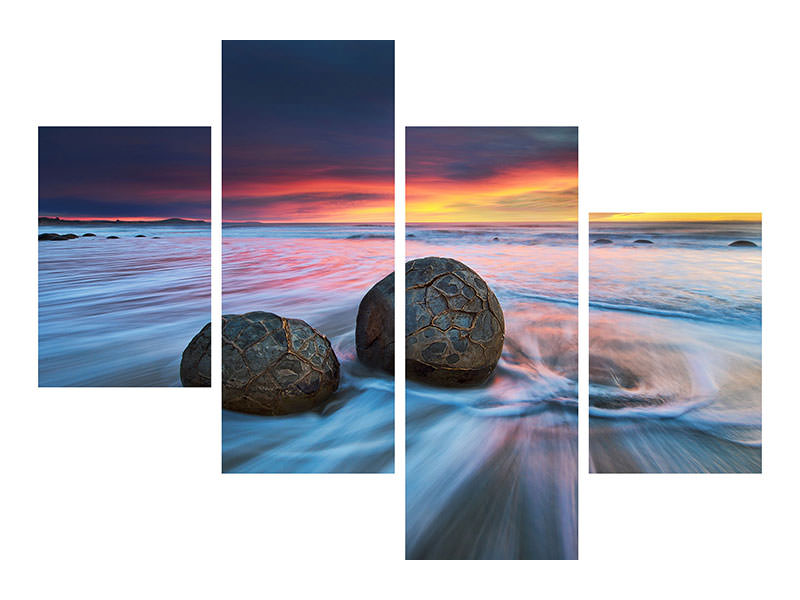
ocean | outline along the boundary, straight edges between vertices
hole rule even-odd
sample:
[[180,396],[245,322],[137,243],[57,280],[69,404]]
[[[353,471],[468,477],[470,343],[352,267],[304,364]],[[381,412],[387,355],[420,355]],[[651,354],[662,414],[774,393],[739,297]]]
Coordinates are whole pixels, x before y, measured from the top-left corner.
[[[38,241],[39,283],[39,385],[43,387],[149,387],[180,386],[179,369],[182,352],[191,339],[210,319],[210,227],[206,225],[143,225],[139,224],[79,225],[40,225],[38,233],[95,233],[97,237],[79,237],[69,241]],[[113,234],[120,239],[105,239]]]
[[484,386],[458,389],[435,387],[412,381],[406,382],[406,556],[410,559],[577,559],[577,330],[577,224],[525,224],[407,224],[406,255],[410,259],[436,255],[460,260],[481,275],[496,294],[504,312],[506,331],[504,350],[494,375]]
[[394,472],[394,380],[391,375],[365,367],[357,359],[355,345],[355,321],[360,300],[372,286],[394,270],[394,229],[392,224],[225,224],[223,228],[222,257],[222,301],[224,315],[260,310],[303,320],[328,337],[340,362],[340,385],[333,397],[320,411],[279,417],[263,417],[222,410],[222,464],[224,472],[278,473],[300,473]]
[[[592,223],[590,227],[590,464],[593,472],[761,472],[761,223]],[[758,247],[728,247],[729,242],[749,240]],[[594,244],[600,238],[611,240],[611,244]],[[649,239],[653,244],[635,244],[638,239]]]

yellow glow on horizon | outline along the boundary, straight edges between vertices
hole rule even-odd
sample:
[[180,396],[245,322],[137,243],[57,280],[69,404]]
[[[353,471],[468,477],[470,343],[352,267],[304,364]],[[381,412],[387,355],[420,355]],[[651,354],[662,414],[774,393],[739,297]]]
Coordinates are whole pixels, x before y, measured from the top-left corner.
[[[553,167],[545,169],[538,167],[506,172],[494,177],[473,181],[462,182],[435,178],[427,179],[408,179],[406,185],[406,221],[414,223],[460,222],[560,222],[577,220],[577,174],[574,168]],[[537,208],[536,203],[541,203],[541,208]]]
[[645,212],[639,213],[627,212],[629,213],[590,213],[589,218],[591,222],[661,222],[726,221],[761,222],[762,213],[712,213],[694,212],[672,213]]

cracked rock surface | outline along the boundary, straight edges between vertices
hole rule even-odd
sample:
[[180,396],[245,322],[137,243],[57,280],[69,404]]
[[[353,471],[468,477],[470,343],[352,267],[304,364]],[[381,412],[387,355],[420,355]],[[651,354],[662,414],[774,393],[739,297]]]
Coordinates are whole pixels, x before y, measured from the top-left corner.
[[499,302],[484,280],[474,271],[459,261],[450,258],[428,257],[409,261],[406,265],[406,367],[407,377],[428,383],[447,386],[476,385],[485,382],[493,372],[501,356],[504,339],[504,318]]
[[180,377],[183,387],[210,387],[211,383],[210,338],[211,323],[208,323],[189,343],[183,353],[180,365]]
[[389,373],[394,373],[394,273],[391,273],[371,288],[360,303],[356,322],[356,349],[359,360],[368,366],[384,370]]
[[[283,318],[272,313],[258,311],[239,315],[224,315],[222,321],[222,408],[245,413],[272,416],[308,411],[322,405],[339,386],[339,364],[328,339],[302,320]],[[186,355],[200,335],[198,334],[184,353]]]

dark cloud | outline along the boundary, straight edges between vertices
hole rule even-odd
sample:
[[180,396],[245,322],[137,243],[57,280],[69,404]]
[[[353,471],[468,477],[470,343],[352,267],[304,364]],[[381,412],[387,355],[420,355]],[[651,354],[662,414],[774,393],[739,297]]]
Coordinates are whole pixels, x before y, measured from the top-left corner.
[[39,215],[68,217],[176,217],[210,219],[210,127],[40,127],[39,132]]
[[[334,177],[357,180],[392,179],[394,166],[394,43],[390,41],[224,41],[223,46],[223,179],[226,189],[236,189],[243,184],[267,185],[314,178]],[[237,203],[242,200],[225,192],[224,203]],[[269,217],[259,210],[258,218]]]
[[546,168],[550,166],[577,166],[577,127],[407,127],[406,132],[406,171],[409,178],[432,178],[459,181],[473,181],[491,178],[519,167],[534,168]]

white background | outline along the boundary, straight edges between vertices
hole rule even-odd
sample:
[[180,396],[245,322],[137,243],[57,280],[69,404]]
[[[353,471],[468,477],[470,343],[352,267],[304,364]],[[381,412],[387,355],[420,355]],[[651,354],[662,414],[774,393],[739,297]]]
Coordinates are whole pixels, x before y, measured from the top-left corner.
[[[657,8],[646,2],[405,2],[270,3],[265,2],[7,3],[2,14],[2,108],[3,305],[0,532],[0,594],[7,598],[161,598],[314,597],[561,598],[786,597],[797,591],[798,497],[797,281],[798,277],[798,20],[791,3],[669,2]],[[578,125],[580,129],[580,215],[583,234],[591,211],[763,211],[764,328],[763,333],[764,475],[588,475],[586,419],[580,429],[580,560],[559,562],[404,562],[403,384],[397,386],[397,475],[221,476],[219,389],[37,389],[36,132],[37,125],[213,125],[213,217],[220,216],[220,39],[396,39],[397,199],[402,218],[404,125]],[[582,415],[586,417],[586,244],[581,240]],[[219,238],[214,236],[214,286],[219,284]],[[398,263],[405,251],[399,226]]]

